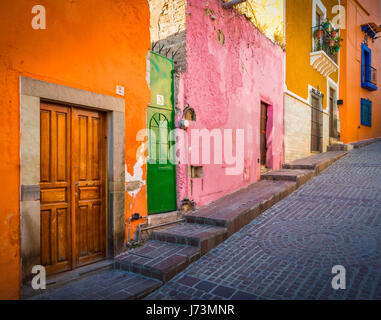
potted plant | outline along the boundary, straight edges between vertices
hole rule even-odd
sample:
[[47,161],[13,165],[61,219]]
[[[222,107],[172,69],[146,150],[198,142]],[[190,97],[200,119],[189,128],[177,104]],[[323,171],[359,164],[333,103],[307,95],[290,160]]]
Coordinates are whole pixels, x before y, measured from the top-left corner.
[[323,29],[327,31],[329,28],[331,24],[330,18],[329,20],[328,18],[322,23],[321,27],[322,25]]
[[321,39],[323,35],[323,30],[319,28],[319,29],[315,31],[315,38]]
[[338,31],[339,30],[333,29],[331,32],[331,36],[332,38],[336,38]]
[[334,47],[335,43],[335,39],[331,39],[329,42],[329,46],[332,47]]
[[339,51],[341,47],[342,41],[343,43],[343,38],[339,37],[336,37],[335,40],[334,48],[336,52],[340,52]]

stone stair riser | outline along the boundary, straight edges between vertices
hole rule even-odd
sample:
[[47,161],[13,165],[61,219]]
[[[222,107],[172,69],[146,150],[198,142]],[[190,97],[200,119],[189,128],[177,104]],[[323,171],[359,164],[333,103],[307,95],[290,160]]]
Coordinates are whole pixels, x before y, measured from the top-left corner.
[[171,235],[156,233],[154,232],[152,235],[152,240],[160,241],[191,246],[200,248],[202,256],[227,239],[227,232],[214,234],[209,237],[205,239],[193,238],[185,236],[179,235]]

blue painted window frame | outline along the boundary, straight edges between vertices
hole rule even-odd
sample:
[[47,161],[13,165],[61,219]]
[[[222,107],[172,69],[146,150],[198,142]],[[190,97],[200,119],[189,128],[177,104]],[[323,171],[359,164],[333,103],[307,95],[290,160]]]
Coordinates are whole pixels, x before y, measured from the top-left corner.
[[372,101],[367,99],[361,98],[361,125],[367,126],[370,127],[372,126]]
[[368,72],[369,76],[369,79],[365,79],[365,71],[367,67],[371,68],[372,64],[372,52],[370,48],[362,42],[361,46],[362,50],[361,51],[361,87],[366,89],[370,91],[375,91],[377,90],[377,86],[375,86],[372,82],[371,84],[370,76],[370,72]]

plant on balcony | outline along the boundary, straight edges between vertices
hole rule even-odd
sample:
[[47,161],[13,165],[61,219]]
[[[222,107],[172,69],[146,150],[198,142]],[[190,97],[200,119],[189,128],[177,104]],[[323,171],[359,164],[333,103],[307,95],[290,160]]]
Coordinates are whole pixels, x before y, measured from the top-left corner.
[[319,29],[315,31],[315,35],[314,33],[315,38],[320,39],[323,37],[323,30],[319,28]]
[[333,29],[330,34],[332,38],[336,38],[337,34],[338,34],[338,30],[334,29]]
[[333,47],[334,47],[335,52],[339,52],[340,49],[343,41],[343,38],[339,37],[336,37],[335,39],[335,43]]
[[336,37],[335,41],[340,44],[340,47],[341,45],[344,40],[344,39],[339,36],[337,37]]
[[329,28],[331,24],[331,22],[329,18],[328,18],[323,22],[322,22],[321,26],[322,26],[324,30],[328,31]]
[[331,57],[335,57],[337,54],[337,52],[335,46],[330,47],[326,48],[328,49],[327,51],[329,52],[327,52]]

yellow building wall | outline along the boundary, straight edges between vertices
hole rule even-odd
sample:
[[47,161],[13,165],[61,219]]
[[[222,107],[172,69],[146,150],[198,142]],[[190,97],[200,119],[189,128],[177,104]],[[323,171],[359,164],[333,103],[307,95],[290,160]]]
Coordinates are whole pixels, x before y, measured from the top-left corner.
[[273,41],[282,44],[284,41],[283,34],[284,36],[284,0],[248,0],[236,6],[236,9],[250,19],[255,26],[263,33],[269,38]]
[[[286,81],[287,89],[307,101],[309,95],[308,90],[308,85],[310,85],[324,94],[323,105],[324,110],[327,106],[327,78],[322,75],[310,65],[310,55],[313,43],[312,38],[312,16],[313,0],[286,0]],[[338,4],[338,0],[322,0],[323,5],[327,8],[327,17],[331,19],[336,15],[331,13],[334,6]],[[329,76],[335,83],[338,82],[338,71]]]

